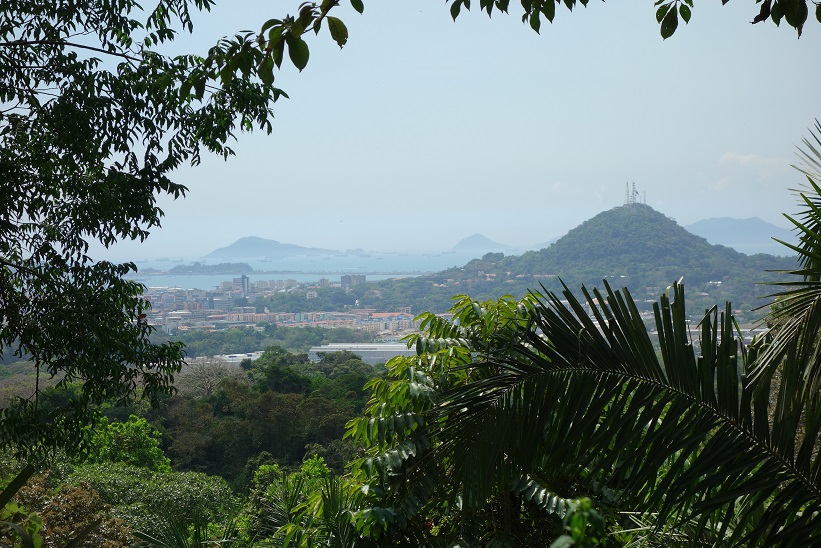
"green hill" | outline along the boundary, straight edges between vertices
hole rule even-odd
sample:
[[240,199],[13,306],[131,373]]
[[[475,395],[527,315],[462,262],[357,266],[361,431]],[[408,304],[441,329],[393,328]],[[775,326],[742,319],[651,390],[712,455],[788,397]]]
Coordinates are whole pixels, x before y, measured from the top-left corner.
[[675,279],[684,277],[686,283],[698,285],[712,281],[719,282],[742,274],[745,278],[751,269],[756,275],[766,268],[784,268],[792,261],[766,255],[747,256],[727,247],[709,244],[706,240],[687,231],[673,220],[643,204],[632,204],[603,212],[573,229],[547,249],[536,252],[529,252],[519,257],[507,257],[502,264],[519,272],[533,274],[555,274],[570,282],[594,284],[603,278],[628,279],[631,286],[650,286],[662,288]]
[[730,300],[743,318],[758,316],[747,312],[763,304],[770,289],[755,283],[775,279],[776,275],[765,271],[792,268],[795,259],[763,255],[745,255],[727,247],[709,244],[705,239],[690,233],[671,219],[643,204],[632,204],[603,212],[575,228],[546,249],[527,252],[520,256],[505,256],[501,253],[489,253],[463,266],[420,278],[381,282],[376,292],[365,293],[360,297],[361,304],[387,308],[412,303],[425,309],[441,311],[448,307],[452,295],[462,293],[481,300],[508,294],[521,297],[529,288],[560,291],[560,278],[575,292],[581,285],[601,287],[604,278],[616,288],[628,287],[637,300],[654,300],[675,280],[684,278],[690,312],[697,316],[705,308]]

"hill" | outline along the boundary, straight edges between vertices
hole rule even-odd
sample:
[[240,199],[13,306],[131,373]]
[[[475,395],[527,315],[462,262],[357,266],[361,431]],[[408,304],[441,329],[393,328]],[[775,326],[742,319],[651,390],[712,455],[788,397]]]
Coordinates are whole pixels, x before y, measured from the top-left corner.
[[168,271],[169,274],[179,275],[192,274],[203,274],[207,275],[220,274],[230,275],[237,274],[248,274],[254,271],[252,267],[246,263],[222,263],[214,265],[204,265],[198,262],[188,265],[177,265]]
[[463,266],[420,278],[382,282],[376,299],[363,294],[360,300],[366,306],[386,305],[389,299],[402,306],[412,303],[420,309],[446,310],[452,295],[462,293],[480,300],[495,298],[505,294],[521,297],[529,288],[561,291],[561,279],[575,292],[581,285],[601,287],[604,278],[615,288],[628,287],[636,300],[654,300],[674,281],[683,277],[688,294],[688,306],[691,313],[698,314],[713,305],[731,301],[742,314],[767,302],[761,298],[769,293],[769,289],[755,283],[774,279],[776,275],[764,270],[793,268],[793,259],[760,254],[749,256],[724,246],[710,244],[703,238],[690,233],[671,219],[643,204],[632,204],[603,212],[573,229],[545,250],[527,252],[519,256],[506,256],[502,253],[489,253]]
[[720,218],[707,219],[685,226],[688,231],[704,238],[710,243],[727,246],[746,254],[766,253],[781,256],[786,256],[794,254],[790,249],[775,241],[771,238],[777,238],[782,241],[791,242],[796,241],[796,234],[790,230],[776,226],[756,217],[746,219]]
[[[686,282],[701,284],[712,281],[721,281],[736,272],[754,268],[758,262],[728,247],[710,244],[706,239],[692,234],[664,215],[643,204],[632,204],[611,209],[591,218],[572,230],[549,247],[541,251],[526,253],[520,257],[507,257],[503,264],[521,273],[555,275],[569,281],[589,284],[605,278],[628,279],[635,284],[656,286],[667,284],[683,276]],[[779,264],[779,260],[773,257],[771,261],[763,261],[768,266]]]
[[316,255],[314,256],[338,254],[338,251],[318,248],[309,248],[291,244],[281,243],[275,240],[261,238],[254,236],[242,237],[230,245],[215,250],[205,256],[207,258],[235,259],[240,258],[283,258],[295,256]]
[[480,234],[473,234],[473,235],[466,237],[454,246],[453,251],[458,252],[475,252],[478,254],[483,254],[489,252],[503,251],[511,249],[511,247],[491,240]]

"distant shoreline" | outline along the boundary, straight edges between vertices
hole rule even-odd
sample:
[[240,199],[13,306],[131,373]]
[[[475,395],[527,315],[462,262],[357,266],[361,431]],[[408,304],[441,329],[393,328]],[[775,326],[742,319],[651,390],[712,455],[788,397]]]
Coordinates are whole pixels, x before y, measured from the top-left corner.
[[216,273],[212,272],[184,272],[156,271],[147,272],[141,271],[127,275],[130,278],[148,276],[204,276],[227,275],[246,275],[253,274],[254,276],[267,275],[339,275],[352,274],[375,275],[385,276],[386,275],[407,275],[418,276],[428,274],[433,274],[439,271],[434,270],[418,271],[409,271],[405,270],[397,271],[373,271],[345,270],[342,269],[338,270],[276,270],[264,271],[256,270],[231,272],[225,271]]

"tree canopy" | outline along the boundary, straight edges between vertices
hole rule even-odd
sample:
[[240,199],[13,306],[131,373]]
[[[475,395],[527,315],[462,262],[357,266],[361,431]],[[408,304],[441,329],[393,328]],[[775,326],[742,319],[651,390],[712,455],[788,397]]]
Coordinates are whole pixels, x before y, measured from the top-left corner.
[[[173,180],[173,171],[185,163],[198,164],[203,153],[231,156],[230,143],[237,133],[258,127],[271,132],[272,105],[283,93],[274,86],[269,60],[260,60],[252,72],[247,59],[230,53],[247,45],[242,39],[220,41],[207,55],[166,55],[162,49],[180,34],[193,32],[191,10],[209,10],[212,0],[161,0],[147,10],[134,1],[47,3],[13,0],[0,7],[0,196],[4,205],[0,217],[0,351],[30,358],[38,376],[30,396],[3,410],[0,441],[36,452],[59,446],[82,452],[86,446],[71,442],[81,438],[82,425],[90,420],[89,404],[109,399],[129,399],[139,392],[151,401],[172,390],[173,374],[178,371],[184,353],[180,343],[151,344],[141,286],[122,277],[136,266],[94,260],[89,254],[89,242],[96,241],[107,247],[121,239],[144,240],[164,215],[156,203],[159,196],[183,197],[188,189]],[[63,383],[78,381],[83,387],[67,408],[51,415],[40,401],[39,375],[57,376]],[[305,29],[291,17],[287,31],[279,27],[292,61],[301,69],[308,58],[299,36]],[[311,4],[300,12],[302,19],[322,20],[327,12]]]
[[[219,41],[207,53],[172,55],[163,52],[179,35],[193,32],[192,12],[209,10],[214,0],[160,0],[145,8],[133,0],[58,3],[12,0],[0,5],[0,196],[6,206],[0,214],[0,341],[2,352],[29,356],[39,373],[82,383],[82,390],[66,412],[46,418],[39,403],[39,382],[30,397],[3,411],[0,439],[33,448],[61,445],[88,420],[88,404],[108,398],[129,398],[140,392],[151,401],[170,390],[184,352],[179,344],[151,344],[140,285],[123,279],[136,265],[96,261],[88,254],[90,240],[109,246],[121,239],[144,240],[164,216],[156,201],[160,195],[183,197],[188,190],[173,179],[174,171],[185,163],[198,164],[203,153],[232,156],[230,142],[240,132],[258,128],[271,132],[272,104],[286,94],[275,85],[274,73],[286,59],[301,71],[309,61],[308,35],[325,31],[340,48],[349,40],[345,23],[330,14],[340,1],[302,2],[295,15],[266,20],[257,32],[242,32]],[[809,13],[807,0],[763,0],[753,21],[785,22],[800,33]],[[538,32],[542,21],[552,22],[559,8],[588,7],[588,0],[522,0],[521,19]],[[662,0],[655,4],[663,38],[674,34],[679,20],[690,21],[693,0]],[[508,12],[509,0],[479,0],[480,10]],[[452,18],[471,7],[470,0],[454,0],[449,3]],[[349,0],[358,13],[364,12],[363,0]]]

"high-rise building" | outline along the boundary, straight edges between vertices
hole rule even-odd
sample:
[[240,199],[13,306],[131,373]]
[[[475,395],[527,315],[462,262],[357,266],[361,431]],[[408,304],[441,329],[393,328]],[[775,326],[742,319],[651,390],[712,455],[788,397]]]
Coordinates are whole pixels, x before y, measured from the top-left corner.
[[341,275],[341,285],[342,289],[348,289],[356,286],[365,283],[367,277],[363,274],[355,274],[351,275]]
[[244,274],[238,278],[233,278],[232,291],[237,291],[241,292],[244,297],[250,293],[251,293],[251,286],[249,277]]

